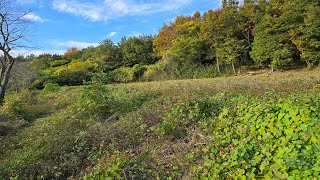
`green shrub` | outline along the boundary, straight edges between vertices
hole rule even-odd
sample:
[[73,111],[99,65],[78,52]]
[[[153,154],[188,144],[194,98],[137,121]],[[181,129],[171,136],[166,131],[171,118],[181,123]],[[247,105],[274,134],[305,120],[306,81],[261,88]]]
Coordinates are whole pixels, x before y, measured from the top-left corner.
[[158,95],[154,93],[147,93],[134,90],[118,89],[112,89],[100,84],[93,84],[85,87],[84,86],[84,90],[81,94],[80,98],[69,109],[74,112],[69,114],[77,114],[81,117],[93,118],[99,120],[107,119],[110,116],[116,113],[119,114],[125,114],[133,111],[140,107],[143,103],[147,101],[151,98]]
[[65,65],[71,62],[69,61],[71,60],[64,59],[60,59],[62,60],[55,60],[49,63],[50,67],[57,67]]
[[[94,84],[92,85],[84,86],[82,90],[73,91],[72,100],[72,104],[62,105],[60,110],[46,117],[33,122],[31,126],[24,129],[15,136],[11,136],[4,140],[4,156],[0,158],[0,176],[8,177],[13,176],[17,176],[22,179],[65,179],[78,174],[98,159],[101,155],[102,151],[101,149],[105,148],[104,140],[110,137],[104,137],[103,130],[107,129],[103,122],[113,114],[116,113],[120,116],[137,109],[145,102],[155,95],[141,92],[135,90],[117,89],[113,89],[100,84]],[[55,106],[60,106],[64,98],[60,98]],[[58,96],[60,93],[52,93]]]
[[86,82],[91,81],[91,75],[90,73],[78,72],[72,72],[74,73],[69,73],[64,75],[48,76],[44,77],[42,81],[44,85],[49,83],[54,84],[58,84],[61,86],[70,86],[83,85],[85,81]]
[[193,167],[194,172],[200,179],[218,179],[222,178],[249,179],[310,179],[318,177],[320,172],[319,126],[320,96],[316,97],[304,97],[294,98],[292,101],[288,100],[284,102],[280,100],[273,100],[267,103],[265,102],[260,103],[249,101],[251,104],[238,104],[233,108],[224,108],[218,117],[213,120],[213,126],[207,127],[212,133],[210,143],[204,147],[199,147],[194,153],[200,153],[203,163],[202,165]]
[[212,101],[192,100],[182,102],[174,106],[170,109],[168,113],[166,113],[164,117],[164,121],[159,125],[158,130],[161,133],[165,135],[173,135],[173,139],[178,139],[185,136],[189,127],[194,123],[205,121],[214,116],[220,111],[220,105],[216,102]]
[[133,74],[131,71],[131,68],[125,67],[121,67],[111,72],[110,74],[114,82],[130,82],[134,79]]
[[95,134],[99,132],[99,129],[92,120],[87,120],[75,119],[71,117],[67,118],[62,114],[54,114],[56,115],[36,121],[32,126],[25,129],[10,140],[10,146],[6,147],[6,158],[1,162],[0,169],[0,176],[3,175],[5,177],[16,176],[22,179],[32,179],[37,178],[44,179],[65,179],[73,175],[73,172],[79,171],[85,167],[91,160],[95,156],[95,152],[93,148],[98,146],[96,142],[89,140],[94,138]]
[[50,83],[46,84],[43,90],[41,91],[45,93],[56,92],[60,89],[60,86],[57,84],[53,84]]
[[148,65],[144,67],[146,67],[146,70],[142,78],[142,80],[149,81],[159,80],[163,80],[167,78],[166,76],[166,72],[165,71],[166,65],[164,61],[160,61],[152,65]]
[[125,83],[130,82],[137,81],[143,76],[146,69],[144,66],[137,64],[132,67],[121,67],[111,72],[110,74],[113,79],[114,82]]
[[0,111],[5,117],[6,115],[6,119],[15,120],[20,119],[25,119],[25,117],[29,115],[28,112],[25,112],[25,108],[26,106],[34,101],[32,93],[28,90],[24,90],[19,93],[16,94],[10,98],[7,98],[3,106],[1,107]]

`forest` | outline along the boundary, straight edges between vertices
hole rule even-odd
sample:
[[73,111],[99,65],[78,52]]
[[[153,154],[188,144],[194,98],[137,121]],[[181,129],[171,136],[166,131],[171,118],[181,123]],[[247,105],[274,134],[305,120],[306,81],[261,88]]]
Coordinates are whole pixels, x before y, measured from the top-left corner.
[[320,0],[245,0],[240,3],[235,0],[222,0],[222,7],[202,13],[196,12],[191,16],[183,15],[177,16],[174,21],[163,25],[156,35],[145,35],[124,37],[117,43],[105,38],[98,46],[90,46],[83,49],[69,47],[64,54],[48,54],[20,56],[14,57],[15,62],[0,109],[0,179],[169,179],[199,179],[203,180],[220,179],[304,179],[317,180],[320,174]]
[[100,81],[104,83],[111,83],[160,80],[215,77],[223,75],[242,74],[251,70],[270,68],[270,71],[292,69],[302,67],[314,67],[320,64],[320,15],[319,2],[315,0],[272,1],[258,0],[260,1],[246,0],[241,5],[236,1],[230,1],[224,0],[222,9],[210,10],[202,15],[196,11],[193,16],[179,16],[172,22],[163,26],[157,35],[141,35],[137,37],[122,38],[120,42],[115,43],[108,39],[102,41],[98,47],[89,47],[79,50],[73,47],[69,48],[64,55],[45,54],[37,56],[19,57],[23,61],[30,61],[30,68],[37,73],[33,80],[33,86],[42,89],[45,84],[74,85],[80,85],[85,82]]

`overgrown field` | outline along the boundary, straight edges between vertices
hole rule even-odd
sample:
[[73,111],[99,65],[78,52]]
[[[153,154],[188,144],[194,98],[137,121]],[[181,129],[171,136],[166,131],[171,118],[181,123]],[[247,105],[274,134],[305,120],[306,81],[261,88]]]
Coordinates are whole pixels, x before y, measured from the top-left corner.
[[224,78],[154,82],[107,85],[94,84],[76,87],[61,87],[51,84],[46,85],[44,90],[32,92],[26,91],[11,95],[7,98],[4,106],[0,111],[0,178],[25,179],[155,179],[317,179],[320,172],[320,70],[318,69],[247,75]]

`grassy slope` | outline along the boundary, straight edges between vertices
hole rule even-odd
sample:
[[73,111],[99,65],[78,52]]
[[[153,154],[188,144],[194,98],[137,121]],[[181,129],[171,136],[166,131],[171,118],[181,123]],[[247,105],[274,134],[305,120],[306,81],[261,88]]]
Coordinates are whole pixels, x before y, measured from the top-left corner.
[[112,85],[112,87],[118,87],[130,89],[136,89],[145,91],[156,90],[172,92],[173,93],[177,91],[198,92],[211,92],[228,91],[233,92],[240,91],[256,93],[262,93],[270,91],[290,92],[295,91],[300,91],[309,89],[313,87],[313,85],[319,83],[320,75],[320,69],[318,68],[311,70],[300,70],[283,72],[267,73],[262,73],[254,75],[247,74],[245,75],[230,77],[222,77],[211,79],[204,79],[182,80],[161,81],[157,82],[147,82],[135,83]]
[[[49,102],[52,108],[45,117],[32,121],[29,127],[23,129],[2,139],[4,150],[0,151],[5,155],[0,158],[0,175],[7,176],[17,174],[21,177],[32,177],[63,178],[74,176],[90,179],[103,179],[107,176],[117,178],[133,177],[145,179],[171,177],[179,179],[184,178],[229,178],[244,175],[243,169],[248,177],[251,171],[257,177],[275,177],[280,179],[289,175],[293,176],[290,168],[273,172],[261,169],[262,162],[257,162],[255,171],[249,164],[231,165],[234,161],[228,162],[235,156],[231,153],[233,141],[220,144],[228,135],[240,142],[244,139],[257,137],[260,135],[246,134],[245,138],[239,135],[234,137],[223,130],[227,129],[234,134],[242,124],[237,121],[242,121],[247,126],[251,125],[245,123],[246,119],[240,119],[241,113],[235,112],[244,106],[259,114],[260,110],[254,109],[255,106],[266,104],[265,110],[276,104],[291,102],[296,98],[304,99],[301,106],[318,94],[317,86],[320,82],[320,76],[319,69],[295,71],[279,72],[272,74],[263,74],[210,79],[182,80],[109,85],[98,90],[86,89],[83,94],[93,93],[89,96],[80,96],[83,88],[68,88],[64,91],[45,94],[44,101],[38,101],[36,106],[29,102],[21,108],[40,107],[47,107]],[[115,113],[121,118],[115,121],[100,123]],[[247,158],[241,159],[238,155],[234,162],[250,161],[254,156],[249,154]],[[209,168],[216,164],[227,169],[217,171]],[[313,171],[305,177],[316,176]],[[235,148],[248,151],[240,145]],[[10,148],[8,144],[17,144]],[[220,153],[214,153],[218,147]],[[301,173],[306,171],[301,167]],[[318,166],[315,162],[311,166]],[[214,160],[222,158],[219,162]],[[238,125],[233,128],[232,124]],[[101,98],[106,94],[106,98]],[[296,105],[291,103],[292,107]]]

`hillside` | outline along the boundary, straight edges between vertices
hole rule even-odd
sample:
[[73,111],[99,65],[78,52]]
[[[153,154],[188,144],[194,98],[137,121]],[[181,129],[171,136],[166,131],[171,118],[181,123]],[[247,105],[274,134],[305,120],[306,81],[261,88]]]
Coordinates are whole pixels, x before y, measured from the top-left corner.
[[149,179],[312,179],[318,178],[320,171],[319,131],[320,123],[320,68],[271,73],[261,72],[244,74],[239,76],[207,79],[179,80],[106,85],[98,84],[71,87],[48,84],[43,90],[31,91],[26,90],[16,94],[10,94],[0,112],[0,178],[33,179]]

